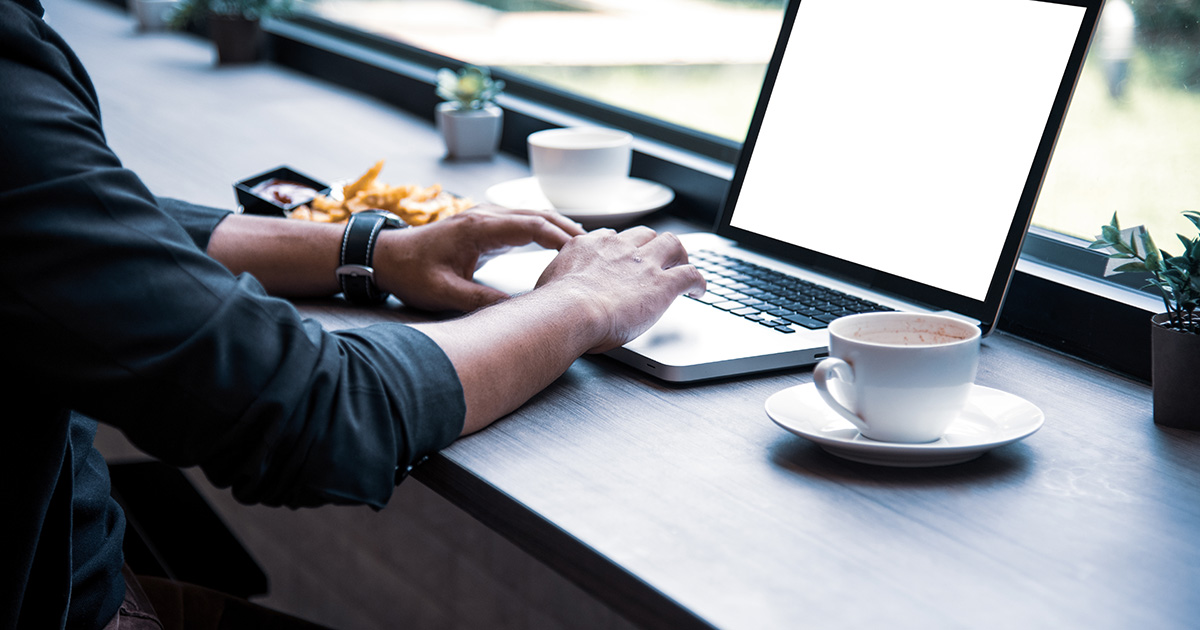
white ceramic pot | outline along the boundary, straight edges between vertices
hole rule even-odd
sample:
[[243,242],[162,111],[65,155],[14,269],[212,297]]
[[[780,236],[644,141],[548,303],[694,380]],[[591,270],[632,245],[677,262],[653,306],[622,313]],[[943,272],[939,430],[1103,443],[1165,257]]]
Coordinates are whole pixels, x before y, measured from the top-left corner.
[[495,105],[489,104],[480,109],[458,109],[454,103],[445,102],[438,105],[435,116],[436,126],[444,138],[448,159],[490,159],[497,153],[500,143],[503,121],[503,110]]

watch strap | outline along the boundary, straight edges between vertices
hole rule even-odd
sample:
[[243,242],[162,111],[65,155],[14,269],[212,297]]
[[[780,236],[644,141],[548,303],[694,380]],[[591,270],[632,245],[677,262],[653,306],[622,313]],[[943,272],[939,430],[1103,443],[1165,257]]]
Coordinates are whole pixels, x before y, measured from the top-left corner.
[[351,303],[365,305],[376,305],[384,302],[389,294],[381,291],[375,282],[373,264],[374,250],[379,234],[387,225],[387,218],[382,214],[370,212],[352,213],[343,234],[338,267],[336,272],[344,297]]

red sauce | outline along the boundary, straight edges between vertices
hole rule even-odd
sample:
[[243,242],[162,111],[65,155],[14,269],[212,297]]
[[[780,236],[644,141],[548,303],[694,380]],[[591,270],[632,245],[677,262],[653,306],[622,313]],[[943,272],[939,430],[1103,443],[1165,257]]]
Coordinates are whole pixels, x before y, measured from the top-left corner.
[[309,186],[295,182],[276,178],[271,178],[256,185],[250,190],[255,194],[281,207],[288,207],[310,201],[317,196],[318,191]]

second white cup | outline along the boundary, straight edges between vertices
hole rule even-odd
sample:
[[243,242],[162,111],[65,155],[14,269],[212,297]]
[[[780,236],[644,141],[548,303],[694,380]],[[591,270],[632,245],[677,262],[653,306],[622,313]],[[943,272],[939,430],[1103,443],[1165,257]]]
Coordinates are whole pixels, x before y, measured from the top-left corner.
[[909,443],[931,442],[939,439],[967,403],[977,371],[981,332],[978,326],[948,316],[913,313],[885,312],[853,315],[834,320],[829,327],[830,357],[822,360],[814,370],[814,381],[820,395],[829,406],[856,426],[864,437],[881,441]]
[[569,127],[535,132],[527,138],[531,169],[541,190],[556,209],[592,209],[609,207],[618,202],[629,176],[632,152],[632,136],[627,132],[596,127]]

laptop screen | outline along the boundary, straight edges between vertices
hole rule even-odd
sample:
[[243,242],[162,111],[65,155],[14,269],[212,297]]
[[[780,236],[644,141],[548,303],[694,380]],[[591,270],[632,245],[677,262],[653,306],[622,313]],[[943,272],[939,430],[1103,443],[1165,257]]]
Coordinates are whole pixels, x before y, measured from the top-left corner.
[[810,264],[826,264],[840,274],[967,314],[997,312],[1033,209],[1033,205],[1102,1],[968,0],[802,0],[790,6],[718,231]]

